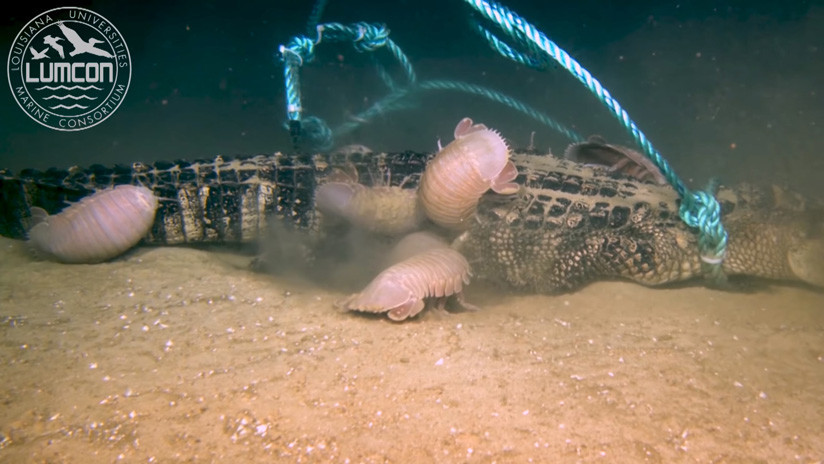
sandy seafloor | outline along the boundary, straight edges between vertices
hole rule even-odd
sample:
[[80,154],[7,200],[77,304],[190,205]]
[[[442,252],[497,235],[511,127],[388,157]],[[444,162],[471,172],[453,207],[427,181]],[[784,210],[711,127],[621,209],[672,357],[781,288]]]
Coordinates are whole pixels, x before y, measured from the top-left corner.
[[247,269],[249,257],[187,248],[141,248],[113,262],[95,265],[62,265],[31,258],[20,241],[0,239],[0,379],[0,462],[443,462],[766,462],[820,462],[824,457],[824,293],[809,288],[768,284],[744,293],[731,293],[695,286],[655,290],[625,282],[602,282],[563,296],[510,295],[482,284],[470,286],[467,298],[483,307],[483,311],[447,314],[429,311],[406,323],[336,311],[333,304],[345,295],[296,278],[255,273]]

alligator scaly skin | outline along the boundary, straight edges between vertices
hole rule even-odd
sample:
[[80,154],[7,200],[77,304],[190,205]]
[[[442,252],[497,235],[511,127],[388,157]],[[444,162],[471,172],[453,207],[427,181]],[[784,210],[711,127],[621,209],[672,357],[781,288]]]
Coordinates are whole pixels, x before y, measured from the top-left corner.
[[[598,279],[626,278],[649,286],[688,279],[701,274],[696,231],[687,227],[677,215],[678,196],[671,188],[626,178],[599,167],[586,166],[547,155],[514,154],[512,158],[519,170],[517,182],[525,187],[519,194],[508,196],[485,194],[471,227],[455,241],[458,249],[469,259],[477,275],[520,288],[543,292],[567,291]],[[24,171],[18,177],[0,170],[0,234],[23,238],[31,206],[40,206],[52,213],[92,191],[118,184],[138,184],[151,188],[162,201],[146,244],[223,243],[251,242],[265,235],[274,222],[315,234],[319,222],[314,207],[314,191],[318,184],[337,167],[356,167],[361,183],[415,188],[431,154],[407,152],[390,154],[275,155],[171,163],[139,164],[109,169],[99,166],[42,172]],[[816,276],[824,273],[816,262],[824,260],[820,240],[824,230],[820,204],[811,208],[803,199],[778,189],[764,190],[743,186],[733,189],[720,189],[718,196],[730,238],[724,269],[728,274],[745,274],[775,279],[798,280],[786,257],[813,241],[811,262]],[[822,285],[815,276],[804,280]]]
[[[615,176],[604,169],[575,163],[548,156],[515,156],[519,171],[518,183],[526,187],[519,196],[487,195],[478,211],[476,224],[459,239],[459,250],[469,257],[476,273],[517,287],[540,292],[568,291],[595,280],[621,277],[649,286],[685,280],[703,275],[697,231],[687,226],[678,215],[679,198],[673,188]],[[790,266],[787,256],[802,247],[812,244],[810,256],[802,258],[817,268],[816,275],[802,279],[821,286],[820,270],[824,268],[823,244],[824,218],[820,204],[812,205],[800,196],[775,188],[764,190],[742,184],[734,189],[721,188],[717,194],[729,240],[723,269],[728,275],[742,274],[780,280],[797,280],[801,278]]]
[[211,160],[141,163],[111,168],[96,165],[86,169],[75,167],[65,170],[52,169],[45,171],[26,170],[15,176],[7,171],[0,171],[0,235],[23,239],[29,225],[31,206],[38,206],[53,214],[94,191],[121,184],[142,185],[153,190],[161,200],[152,229],[144,240],[146,244],[163,245],[202,243],[249,243],[266,234],[272,220],[282,219],[284,223],[300,228],[315,228],[314,193],[318,182],[336,166],[354,166],[364,181],[381,176],[381,182],[397,185],[406,182],[410,187],[414,187],[430,155],[409,152],[392,154],[351,154],[285,155],[280,153],[247,157],[217,157]]

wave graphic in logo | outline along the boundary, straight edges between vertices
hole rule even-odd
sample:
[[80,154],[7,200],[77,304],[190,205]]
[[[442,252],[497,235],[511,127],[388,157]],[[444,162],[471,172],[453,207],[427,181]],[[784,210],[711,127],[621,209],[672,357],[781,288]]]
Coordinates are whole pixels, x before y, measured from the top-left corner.
[[33,89],[38,91],[47,90],[51,91],[58,90],[81,90],[85,91],[92,90],[100,91],[105,89],[93,85],[85,86],[76,85],[69,87],[62,85],[58,86],[42,86]]
[[51,109],[55,110],[60,109],[72,110],[75,109],[85,109],[89,107],[78,104],[70,105],[57,104],[59,105],[52,106]]
[[63,96],[53,95],[48,96],[43,98],[43,100],[50,100],[55,99],[62,100],[69,99],[80,100],[85,99],[90,100],[94,100],[98,99],[84,94],[77,96],[68,94]]

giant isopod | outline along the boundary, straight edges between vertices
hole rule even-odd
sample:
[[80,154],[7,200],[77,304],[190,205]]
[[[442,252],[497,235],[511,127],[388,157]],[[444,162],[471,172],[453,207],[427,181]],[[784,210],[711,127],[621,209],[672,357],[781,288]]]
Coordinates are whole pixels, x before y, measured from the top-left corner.
[[593,164],[607,166],[609,172],[619,172],[641,181],[651,181],[659,185],[664,185],[668,182],[662,172],[651,160],[641,153],[631,148],[608,144],[604,139],[598,136],[591,136],[587,141],[573,144],[568,147],[564,154],[564,158],[583,164]]
[[315,199],[317,209],[323,214],[343,219],[357,227],[374,233],[394,236],[401,235],[417,228],[423,217],[414,190],[395,187],[369,187],[352,182],[329,182],[318,186]]
[[[355,311],[378,313],[387,312],[389,318],[395,321],[401,321],[416,315],[425,308],[425,298],[437,298],[442,308],[447,296],[455,296],[457,301],[463,308],[473,310],[478,308],[464,301],[462,291],[463,285],[469,283],[471,272],[468,262],[460,253],[450,248],[444,243],[425,237],[418,245],[401,242],[397,247],[404,250],[401,254],[414,250],[413,255],[387,268],[371,281],[362,292],[352,295],[341,303],[344,308]],[[421,246],[424,251],[416,251]],[[417,240],[420,235],[412,240]]]
[[454,230],[464,230],[468,225],[468,220],[473,217],[480,198],[489,189],[502,194],[512,194],[518,192],[519,186],[513,182],[518,175],[517,168],[509,159],[509,151],[505,141],[498,133],[481,124],[474,124],[470,118],[463,118],[455,128],[455,140],[442,149],[427,166],[421,179],[419,191],[419,199],[428,218],[440,226]]
[[419,231],[408,234],[398,241],[386,255],[384,263],[387,267],[401,262],[418,254],[437,248],[448,248],[449,246],[445,239],[431,232],[423,231]]
[[100,191],[84,198],[55,215],[49,216],[47,212],[41,208],[35,207],[31,208],[34,224],[28,231],[29,242],[37,252],[64,263],[92,263],[104,261],[118,256],[138,243],[149,231],[153,223],[158,201],[151,190],[141,186],[122,185],[116,187]]

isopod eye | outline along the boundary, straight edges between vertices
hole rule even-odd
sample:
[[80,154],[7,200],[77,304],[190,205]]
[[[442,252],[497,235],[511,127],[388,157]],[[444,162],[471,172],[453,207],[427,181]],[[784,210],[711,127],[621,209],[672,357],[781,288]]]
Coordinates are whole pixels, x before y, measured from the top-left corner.
[[425,305],[424,300],[411,300],[403,305],[389,311],[388,316],[392,321],[401,321],[418,314],[424,309]]

